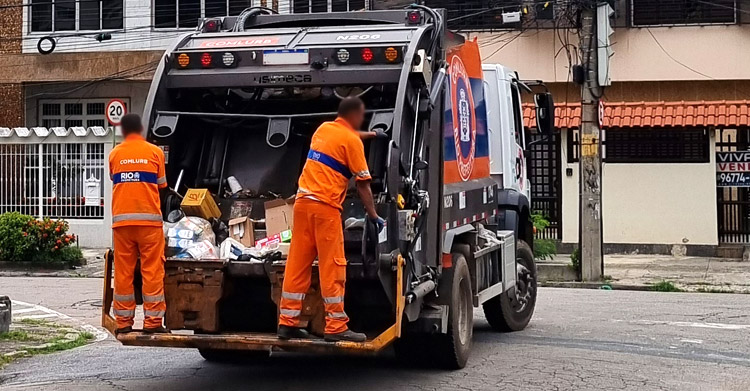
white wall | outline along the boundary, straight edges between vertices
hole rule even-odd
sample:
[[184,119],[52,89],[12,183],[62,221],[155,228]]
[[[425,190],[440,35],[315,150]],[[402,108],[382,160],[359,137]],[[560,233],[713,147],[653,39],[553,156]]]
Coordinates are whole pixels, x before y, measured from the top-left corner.
[[[715,154],[711,152],[709,163],[655,164],[630,164],[614,163],[604,164],[602,176],[602,205],[604,225],[603,231],[605,243],[718,245],[715,166]],[[563,171],[563,243],[578,243],[579,180],[578,175],[578,163],[568,164],[565,154],[561,154]],[[573,168],[573,177],[565,176],[565,168]],[[714,152],[714,135],[712,131],[710,150]],[[566,134],[563,138],[564,146]]]
[[[614,54],[611,64],[612,80],[617,81],[709,80],[709,78],[692,71],[669,58],[665,51],[677,60],[713,79],[726,80],[750,79],[750,50],[750,25],[732,25],[728,26],[695,26],[636,28],[617,28],[612,38]],[[554,30],[529,30],[516,39],[508,41],[517,35],[517,31],[472,34],[478,36],[484,61],[490,63],[501,63],[519,71],[524,79],[537,79],[549,82],[568,82],[568,59]],[[567,37],[571,43],[578,46],[578,36],[570,32]],[[660,48],[648,30],[665,49]]]

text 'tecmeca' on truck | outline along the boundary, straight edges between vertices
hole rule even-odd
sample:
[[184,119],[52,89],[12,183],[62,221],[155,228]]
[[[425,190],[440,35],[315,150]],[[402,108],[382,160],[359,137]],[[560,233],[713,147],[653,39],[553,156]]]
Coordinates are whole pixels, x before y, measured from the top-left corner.
[[[520,91],[528,88],[514,73],[499,65],[482,66],[477,43],[444,29],[444,11],[416,5],[404,10],[314,14],[276,15],[263,8],[248,8],[240,16],[204,20],[196,32],[180,37],[165,54],[154,76],[144,114],[151,141],[168,151],[167,178],[179,193],[188,188],[207,188],[216,195],[224,219],[234,199],[224,197],[223,186],[230,175],[257,194],[250,217],[262,219],[264,199],[293,196],[308,152],[311,135],[323,121],[332,120],[341,97],[356,95],[366,102],[368,129],[382,128],[390,137],[364,142],[378,213],[388,221],[380,235],[368,224],[344,231],[347,263],[346,309],[352,329],[368,334],[368,342],[324,342],[321,338],[282,340],[276,338],[278,304],[285,259],[264,263],[229,260],[167,260],[167,327],[191,330],[186,332],[148,335],[136,331],[116,337],[124,345],[198,348],[206,360],[263,359],[274,351],[375,353],[392,344],[400,357],[446,368],[461,368],[466,364],[472,344],[473,308],[481,305],[492,328],[501,331],[522,330],[529,322],[536,302],[536,271],[532,251],[533,231],[529,216],[529,185],[525,175],[524,140]],[[324,311],[314,271],[313,285],[303,304],[303,318],[312,334],[322,335]],[[538,128],[543,134],[551,129],[554,109],[549,93],[535,94]],[[111,286],[112,260],[107,256],[102,323],[112,333],[116,326],[110,314],[113,292]],[[364,210],[355,194],[346,198],[341,219],[364,217]],[[175,208],[168,200],[164,209]]]

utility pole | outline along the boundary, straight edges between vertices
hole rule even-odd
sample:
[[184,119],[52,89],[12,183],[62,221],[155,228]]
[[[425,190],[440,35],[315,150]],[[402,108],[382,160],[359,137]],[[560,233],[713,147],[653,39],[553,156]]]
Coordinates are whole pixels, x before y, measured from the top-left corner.
[[602,88],[598,85],[598,68],[597,9],[594,1],[584,0],[581,4],[581,40],[580,45],[583,63],[582,102],[580,137],[579,182],[580,186],[579,213],[579,236],[581,275],[583,281],[600,281],[603,274],[603,233],[601,195],[601,174],[602,170],[600,140],[600,96]]

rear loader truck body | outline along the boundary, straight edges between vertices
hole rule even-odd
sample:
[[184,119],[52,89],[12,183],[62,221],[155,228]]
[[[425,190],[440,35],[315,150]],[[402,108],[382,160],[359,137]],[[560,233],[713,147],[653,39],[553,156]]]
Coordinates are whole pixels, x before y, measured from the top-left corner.
[[[384,129],[390,138],[364,141],[377,212],[388,222],[381,233],[369,223],[345,225],[344,238],[347,262],[346,307],[351,329],[368,334],[367,342],[326,342],[321,338],[281,340],[276,337],[278,306],[286,259],[280,257],[258,260],[209,259],[193,260],[167,258],[165,269],[166,326],[174,332],[167,334],[128,333],[116,336],[125,345],[197,348],[207,360],[262,359],[275,351],[376,353],[393,344],[399,357],[447,368],[461,368],[466,364],[471,346],[474,307],[482,305],[493,328],[506,331],[523,329],[532,317],[536,295],[535,269],[531,245],[528,185],[524,175],[523,130],[507,122],[521,119],[520,96],[509,95],[524,84],[500,66],[483,69],[477,44],[445,29],[443,11],[416,5],[404,10],[292,15],[269,14],[266,8],[249,8],[239,16],[203,20],[197,31],[181,37],[165,54],[154,76],[144,114],[149,140],[165,150],[168,182],[180,194],[188,188],[205,188],[214,194],[225,223],[237,199],[226,192],[228,176],[250,190],[246,200],[251,219],[262,219],[264,201],[294,196],[313,132],[324,121],[333,120],[338,103],[343,96],[360,96],[367,108],[366,130]],[[324,310],[314,266],[312,285],[303,303],[302,322],[313,335],[323,335]],[[113,333],[116,327],[110,312],[112,301],[112,254],[106,262],[102,325]],[[342,221],[364,218],[364,210],[353,190],[344,201]],[[550,98],[547,106],[537,108],[537,118],[549,119],[553,111]],[[162,203],[165,215],[179,206],[176,196]]]

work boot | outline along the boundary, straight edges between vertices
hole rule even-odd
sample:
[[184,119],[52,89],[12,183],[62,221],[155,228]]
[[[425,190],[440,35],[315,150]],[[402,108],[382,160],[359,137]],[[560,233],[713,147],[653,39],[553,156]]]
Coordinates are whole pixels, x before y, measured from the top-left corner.
[[302,328],[280,325],[278,329],[278,338],[284,340],[293,339],[305,339],[309,338],[309,334],[306,330]]
[[144,327],[143,332],[149,334],[154,334],[169,333],[169,330],[162,326],[157,326],[159,327],[151,328],[145,328]]
[[115,335],[124,334],[132,332],[133,330],[131,326],[127,326],[125,327],[119,328],[115,330]]
[[357,342],[365,342],[367,338],[364,333],[360,333],[354,332],[350,330],[347,330],[339,333],[331,334],[326,333],[324,336],[324,340],[328,342],[346,341]]

